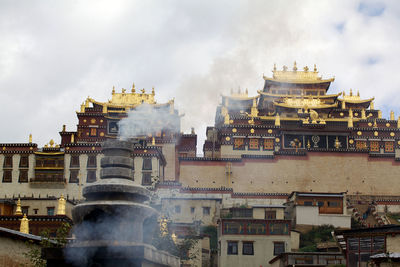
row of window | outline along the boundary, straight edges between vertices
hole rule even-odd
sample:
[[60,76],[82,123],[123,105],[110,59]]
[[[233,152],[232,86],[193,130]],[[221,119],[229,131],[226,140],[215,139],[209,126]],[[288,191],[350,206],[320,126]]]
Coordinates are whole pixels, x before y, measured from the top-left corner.
[[[4,157],[3,168],[12,168],[13,166],[13,162],[12,155],[7,155]],[[29,159],[27,155],[21,155],[20,160],[19,167],[22,168],[28,168],[29,166]]]
[[[273,150],[274,144],[274,140],[272,139],[264,139],[254,138],[250,138],[248,141],[248,149],[251,150],[259,150],[261,146],[262,146],[264,150]],[[245,148],[245,139],[243,138],[234,138],[234,149],[239,150],[244,150]]]
[[[380,142],[378,141],[369,141],[369,148],[371,152],[380,152]],[[394,152],[394,142],[392,141],[385,141],[384,144],[384,151],[387,152]],[[367,141],[357,140],[356,143],[356,148],[359,149],[368,149],[368,145]]]
[[[55,214],[55,207],[53,206],[54,207],[49,207],[45,208],[47,209],[47,215],[52,216],[56,215]],[[29,206],[23,206],[21,207],[22,213],[23,214],[29,215]],[[39,210],[38,208],[34,208],[33,210],[33,214],[36,215],[37,215]]]
[[[210,209],[212,208],[208,207],[202,207],[203,213],[203,215],[210,215]],[[176,205],[175,208],[175,213],[179,214],[180,212],[181,214],[181,207],[180,205]],[[194,207],[190,207],[190,213],[193,214],[195,213],[196,208]]]
[[[255,255],[254,246],[254,242],[252,241],[243,241],[242,244],[242,255]],[[238,244],[239,246],[239,241],[227,241],[227,254],[230,255],[238,255],[239,253]],[[285,243],[283,242],[274,242],[274,250],[273,255],[278,255],[285,252]]]

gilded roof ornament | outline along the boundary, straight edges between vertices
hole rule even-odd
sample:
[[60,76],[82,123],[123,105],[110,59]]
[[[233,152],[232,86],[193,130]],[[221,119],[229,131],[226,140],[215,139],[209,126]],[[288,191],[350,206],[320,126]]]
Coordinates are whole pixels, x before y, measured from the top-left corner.
[[29,143],[32,143],[32,134],[29,134]]
[[15,210],[15,215],[22,215],[21,203],[20,198],[18,198],[17,203],[16,212]]
[[296,60],[292,71],[288,71],[288,67],[284,65],[282,70],[280,71],[276,70],[276,66],[274,64],[273,76],[272,78],[264,77],[265,80],[278,81],[278,82],[301,83],[321,83],[330,82],[334,81],[334,78],[324,80],[321,76],[318,76],[318,72],[315,66],[314,68],[314,72],[309,72],[308,66],[304,67],[304,71],[298,71],[297,64]]
[[29,221],[25,213],[22,219],[20,219],[21,221],[20,228],[20,232],[25,234],[29,234]]
[[306,66],[303,68],[305,72],[308,72],[309,69],[308,66]]
[[115,93],[115,86],[113,86],[112,91],[112,95],[116,94]]
[[315,63],[314,66],[314,72],[317,72],[317,68]]
[[390,114],[390,120],[395,120],[395,116],[394,111],[391,111]]
[[58,200],[57,216],[58,215],[66,215],[66,201],[62,194]]
[[133,82],[131,92],[134,93],[135,93],[136,89],[135,91],[135,85]]
[[295,60],[294,62],[293,71],[297,71],[297,64]]
[[277,70],[276,65],[274,62],[274,66],[273,71],[276,71]]

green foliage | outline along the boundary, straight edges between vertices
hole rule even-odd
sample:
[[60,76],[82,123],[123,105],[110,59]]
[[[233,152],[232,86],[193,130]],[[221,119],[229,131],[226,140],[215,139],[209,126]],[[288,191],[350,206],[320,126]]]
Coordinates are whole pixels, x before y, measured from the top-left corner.
[[46,267],[46,261],[41,258],[41,248],[57,247],[61,247],[59,248],[65,247],[68,241],[68,236],[72,226],[68,223],[63,223],[59,229],[58,227],[56,234],[56,238],[51,238],[49,230],[47,229],[41,232],[40,235],[42,239],[39,245],[39,247],[34,245],[33,241],[28,241],[27,243],[30,247],[30,249],[25,255],[29,260],[32,266],[37,267]]
[[210,238],[210,249],[213,251],[217,251],[218,247],[218,240],[217,231],[217,227],[212,225],[208,225],[210,226],[204,226],[202,229],[202,234],[208,235]]
[[352,217],[351,220],[351,229],[358,229],[363,228],[362,224],[358,221],[356,220]]
[[154,232],[154,235],[152,240],[152,244],[159,250],[163,250],[173,255],[178,257],[182,260],[187,260],[194,259],[198,256],[196,252],[190,251],[196,244],[198,240],[196,233],[192,230],[186,235],[184,239],[179,240],[175,243],[172,238],[172,237],[169,233],[163,235],[158,226]]
[[304,234],[301,234],[300,239],[300,247],[299,251],[306,252],[313,252],[317,251],[317,244],[321,242],[335,241],[334,240],[331,233],[331,232],[335,230],[334,226],[330,225],[321,225],[323,226],[314,227],[308,232]]

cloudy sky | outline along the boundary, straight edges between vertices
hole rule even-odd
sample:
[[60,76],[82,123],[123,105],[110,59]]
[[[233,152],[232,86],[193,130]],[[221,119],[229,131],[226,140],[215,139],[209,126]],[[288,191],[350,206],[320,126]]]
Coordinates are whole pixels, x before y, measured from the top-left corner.
[[134,81],[137,88],[156,89],[156,99],[161,103],[173,98],[180,113],[185,114],[182,120],[182,131],[189,132],[193,126],[199,136],[198,146],[201,151],[206,125],[213,125],[216,105],[220,102],[220,95],[229,93],[231,89],[248,88],[250,95],[255,95],[263,86],[262,74],[269,76],[275,62],[279,68],[285,65],[291,66],[296,59],[299,68],[316,63],[321,75],[325,78],[335,76],[336,80],[332,85],[331,92],[359,90],[362,98],[376,97],[375,107],[383,109],[384,116],[388,117],[391,109],[395,110],[396,118],[400,113],[400,79],[397,73],[400,63],[400,2],[396,0],[390,1],[285,1],[281,0],[225,1],[171,1],[167,0],[151,1],[96,0],[92,1],[28,1],[0,0],[0,142],[27,142],[29,133],[33,133],[33,141],[42,146],[53,138],[59,143],[59,133],[64,123],[69,131],[76,130],[77,119],[75,112],[88,95],[101,102],[110,99],[113,84],[119,90],[130,87]]

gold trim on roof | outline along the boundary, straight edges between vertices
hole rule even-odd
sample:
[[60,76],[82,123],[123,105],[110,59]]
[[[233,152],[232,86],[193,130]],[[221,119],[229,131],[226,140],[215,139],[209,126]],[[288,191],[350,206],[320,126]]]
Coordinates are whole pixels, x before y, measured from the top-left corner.
[[284,103],[273,102],[275,106],[278,106],[288,108],[294,108],[299,109],[303,108],[310,109],[320,109],[337,107],[337,103],[332,104],[328,105],[323,103],[318,99],[285,99]]
[[310,97],[314,98],[327,99],[331,98],[335,98],[339,97],[342,93],[326,95],[296,95],[278,94],[274,94],[265,92],[258,90],[257,92],[261,95],[270,97],[281,98],[289,97],[294,98],[310,98]]
[[263,76],[264,80],[268,80],[277,82],[294,83],[300,83],[304,84],[311,83],[323,83],[330,82],[334,81],[334,78],[326,79],[322,79],[322,77],[318,76],[318,72],[316,67],[314,64],[314,71],[309,71],[309,68],[307,66],[303,68],[303,71],[298,71],[296,62],[295,61],[294,66],[292,71],[289,71],[285,65],[282,70],[277,70],[275,65],[273,71],[273,77],[271,78]]

